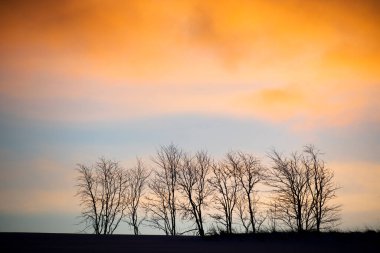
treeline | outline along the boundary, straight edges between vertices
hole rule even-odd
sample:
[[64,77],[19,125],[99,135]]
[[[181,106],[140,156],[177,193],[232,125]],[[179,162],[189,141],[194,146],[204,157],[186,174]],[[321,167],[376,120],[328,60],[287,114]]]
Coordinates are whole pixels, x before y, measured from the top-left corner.
[[[152,160],[153,167],[149,170],[139,158],[134,168],[123,169],[118,162],[101,158],[92,166],[78,164],[77,192],[82,208],[81,218],[86,230],[90,229],[97,234],[112,234],[121,222],[126,222],[133,228],[134,234],[139,235],[141,224],[162,231],[167,235],[176,235],[191,233],[203,236],[208,233],[253,233],[264,230],[269,231],[318,231],[328,230],[336,226],[339,219],[340,206],[333,203],[338,188],[334,182],[334,175],[321,158],[321,152],[312,145],[305,146],[302,151],[285,156],[274,150],[267,154],[271,161],[271,166],[264,166],[261,160],[253,154],[237,151],[228,152],[220,161],[215,160],[205,151],[199,151],[192,155],[173,144],[159,148]],[[265,195],[266,202],[259,200]]]

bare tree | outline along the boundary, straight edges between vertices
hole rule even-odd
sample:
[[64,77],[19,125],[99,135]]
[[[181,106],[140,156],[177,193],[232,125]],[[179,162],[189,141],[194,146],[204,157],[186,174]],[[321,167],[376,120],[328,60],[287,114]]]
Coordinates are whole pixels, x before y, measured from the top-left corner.
[[278,216],[277,217],[292,230],[295,230],[301,232],[305,230],[309,230],[312,226],[312,221],[311,217],[312,213],[312,200],[309,191],[308,185],[310,177],[310,172],[308,168],[302,165],[302,156],[296,153],[291,154],[290,158],[282,157],[277,151],[273,150],[269,156],[272,160],[274,164],[269,174],[269,179],[267,183],[274,188],[274,193],[276,194],[274,203],[276,206]]
[[304,147],[304,156],[303,161],[304,165],[311,173],[308,184],[309,191],[313,200],[312,207],[312,215],[314,220],[315,230],[319,232],[322,229],[329,229],[337,225],[339,219],[340,205],[330,203],[336,196],[336,191],[339,189],[333,181],[334,177],[333,172],[327,168],[324,161],[319,158],[323,154],[312,145],[308,145]]
[[270,173],[268,184],[274,188],[275,198],[274,203],[276,206],[276,217],[291,229],[301,232],[304,231],[327,229],[333,227],[339,219],[340,206],[329,203],[335,198],[337,188],[333,181],[334,175],[325,165],[324,161],[318,157],[322,154],[311,145],[307,145],[302,154],[294,153],[288,158],[281,156],[278,152],[274,151],[269,155],[274,164]]
[[137,159],[137,165],[133,168],[128,171],[128,177],[129,185],[128,183],[129,197],[130,195],[129,201],[127,205],[128,210],[127,219],[128,224],[133,228],[135,236],[139,234],[139,227],[145,218],[139,219],[138,214],[139,208],[141,203],[141,199],[146,186],[147,180],[150,174],[144,166],[143,162],[139,159]]
[[204,151],[200,151],[193,157],[186,155],[183,156],[183,163],[179,172],[179,178],[178,182],[180,190],[184,197],[184,200],[181,204],[181,208],[184,217],[195,221],[198,233],[201,237],[205,235],[204,228],[204,208],[208,206],[206,200],[210,195],[212,191],[207,181],[209,173],[211,170],[211,157]]
[[212,164],[212,176],[209,181],[211,186],[214,190],[213,199],[214,206],[219,213],[211,214],[211,217],[215,219],[217,223],[222,224],[225,228],[225,232],[230,234],[233,233],[233,216],[234,210],[238,200],[238,185],[235,167],[232,163],[231,165],[228,160]]
[[[258,227],[264,222],[262,214],[259,218],[257,210],[257,206],[259,199],[255,190],[256,185],[263,180],[265,176],[265,169],[261,164],[260,160],[251,154],[240,152],[229,152],[227,155],[227,159],[236,172],[236,177],[242,191],[240,199],[238,205],[239,216],[246,231],[255,233]],[[248,212],[247,216],[245,213]]]
[[78,169],[79,175],[77,179],[78,182],[77,187],[78,188],[77,195],[80,197],[82,209],[82,222],[86,224],[85,230],[92,227],[95,234],[112,234],[118,226],[121,220],[125,217],[128,199],[128,181],[124,170],[119,166],[118,162],[107,160],[104,158],[100,158],[98,162],[92,166],[87,166],[82,164],[78,164]]
[[153,158],[153,161],[157,166],[153,173],[153,177],[149,185],[151,192],[150,197],[147,198],[147,203],[145,206],[146,210],[150,215],[147,221],[151,227],[164,231],[166,235],[177,235],[177,211],[178,205],[177,201],[178,181],[178,172],[180,168],[183,154],[182,150],[172,144],[168,146],[162,146],[157,152],[156,157]]
[[[250,212],[249,207],[249,203],[244,192],[240,191],[236,207],[238,216],[244,229],[244,233],[254,233],[252,227]],[[257,232],[261,231],[262,226],[267,218],[267,214],[264,213],[258,210],[259,199],[257,195],[255,194],[252,199],[252,209],[254,213],[253,217],[254,219],[255,232]]]

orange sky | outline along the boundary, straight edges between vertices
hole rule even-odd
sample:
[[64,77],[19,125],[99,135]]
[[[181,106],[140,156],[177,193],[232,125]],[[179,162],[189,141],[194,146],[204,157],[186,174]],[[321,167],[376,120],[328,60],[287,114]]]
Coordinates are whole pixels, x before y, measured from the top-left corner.
[[[78,206],[70,202],[73,193],[72,174],[64,169],[80,161],[81,157],[96,157],[99,148],[107,149],[112,144],[100,142],[95,149],[87,140],[99,141],[97,136],[81,138],[83,131],[65,133],[60,127],[116,125],[120,122],[136,123],[138,129],[145,127],[144,120],[152,120],[165,118],[202,116],[201,121],[207,118],[226,118],[239,126],[249,122],[265,124],[264,130],[271,127],[285,131],[286,138],[272,137],[285,147],[293,146],[297,135],[305,134],[303,142],[313,140],[322,144],[321,149],[329,154],[350,150],[347,159],[332,157],[329,161],[336,170],[338,180],[347,191],[342,192],[342,201],[350,212],[358,211],[369,201],[368,210],[375,214],[380,208],[379,186],[373,179],[379,175],[379,132],[375,129],[380,123],[380,1],[311,1],[299,0],[279,1],[217,0],[107,1],[96,0],[28,1],[0,1],[0,114],[7,122],[0,126],[0,154],[4,165],[0,165],[0,176],[9,186],[0,187],[0,202],[10,202],[9,206],[0,208],[0,212],[21,209],[37,212],[53,206],[58,210],[65,204],[71,212]],[[24,168],[26,164],[31,164],[30,175],[45,175],[41,168],[54,167],[47,175],[54,175],[64,186],[48,190],[37,188],[16,189],[15,184],[20,180],[15,168]],[[31,147],[21,159],[14,159],[21,146],[18,132],[30,126],[44,126],[34,131],[42,135],[42,141],[27,135]],[[221,133],[209,143],[220,147],[219,139],[230,145],[230,132],[222,132],[222,123],[214,129],[207,129],[208,134]],[[44,136],[46,124],[58,132],[55,142]],[[357,178],[366,195],[360,199],[360,193],[352,194],[354,182]],[[252,132],[253,139],[261,135],[273,136],[271,131],[263,133]],[[142,136],[152,137],[155,129],[148,129]],[[66,150],[67,161],[61,162],[61,150]],[[73,133],[72,144],[65,144],[66,137]],[[266,152],[267,142],[262,142],[259,152]],[[72,156],[70,146],[78,147],[79,151]],[[189,136],[199,128],[189,129]],[[168,143],[154,143],[161,146]],[[7,126],[11,133],[4,131]],[[173,136],[169,141],[177,141]]]
[[[1,85],[1,94],[29,104],[50,98],[76,100],[88,99],[101,105],[105,108],[103,113],[89,113],[89,119],[101,119],[108,115],[112,118],[127,118],[135,116],[133,112],[123,113],[126,107],[139,107],[135,114],[142,115],[189,112],[260,118],[278,121],[300,117],[305,120],[305,128],[320,121],[323,126],[347,124],[362,119],[363,115],[379,106],[378,101],[380,72],[379,61],[380,56],[378,3],[374,1],[280,1],[217,1],[158,1],[109,1],[105,3],[97,1],[62,1],[58,4],[50,1],[26,2],[3,2],[0,15],[1,31],[1,67],[5,73]],[[45,117],[56,118],[60,112],[52,110],[31,117]],[[160,97],[143,105],[148,97],[155,96],[158,90]],[[82,116],[70,111],[68,118],[78,119]],[[376,122],[380,121],[378,115],[364,115]],[[67,81],[58,83],[57,78]]]

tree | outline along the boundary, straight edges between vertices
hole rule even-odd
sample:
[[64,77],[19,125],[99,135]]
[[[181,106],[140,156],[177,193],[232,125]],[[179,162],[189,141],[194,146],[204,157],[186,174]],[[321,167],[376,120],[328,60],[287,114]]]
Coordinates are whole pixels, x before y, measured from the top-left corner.
[[177,235],[177,211],[178,205],[177,201],[178,181],[178,172],[180,168],[183,154],[182,150],[172,144],[168,146],[162,146],[157,152],[156,157],[153,158],[153,161],[157,166],[153,173],[153,177],[149,185],[151,193],[147,200],[145,207],[150,216],[148,220],[147,220],[151,227],[164,231],[166,235]]
[[144,165],[140,159],[137,159],[137,166],[129,170],[127,175],[129,184],[128,185],[129,197],[129,201],[127,205],[128,210],[128,214],[127,216],[128,220],[128,224],[133,227],[134,232],[135,236],[139,234],[139,226],[145,218],[139,220],[138,213],[142,196],[147,182],[147,178],[148,178],[150,174],[144,166]]
[[209,173],[211,169],[211,159],[207,153],[208,152],[200,151],[193,157],[186,155],[183,156],[183,162],[178,174],[178,182],[179,188],[184,197],[184,201],[181,204],[181,208],[184,218],[188,218],[195,221],[198,233],[201,237],[205,235],[204,228],[204,208],[208,205],[205,201],[210,195],[212,191],[207,181]]
[[289,158],[284,157],[274,150],[269,155],[273,162],[273,166],[267,183],[274,188],[275,198],[273,203],[276,208],[276,217],[292,230],[300,232],[313,230],[320,231],[322,228],[327,229],[333,227],[339,219],[338,213],[340,209],[340,205],[332,205],[331,202],[335,197],[337,188],[333,182],[334,174],[325,165],[324,161],[318,157],[322,154],[312,146],[309,145],[304,148],[303,153],[292,153]]
[[120,167],[118,162],[107,160],[104,158],[100,158],[98,162],[92,166],[87,166],[82,164],[78,164],[78,169],[79,175],[77,179],[78,182],[77,187],[78,188],[77,195],[80,197],[82,209],[81,218],[82,216],[82,222],[86,224],[85,229],[92,227],[95,234],[112,234],[118,226],[121,220],[125,218],[128,199],[128,179],[123,168]]
[[251,232],[255,233],[258,227],[263,223],[265,218],[258,215],[257,210],[257,205],[259,199],[255,190],[256,185],[264,179],[265,175],[265,169],[261,164],[260,160],[251,154],[240,152],[230,152],[226,155],[230,165],[234,167],[234,169],[238,184],[240,185],[241,192],[238,203],[238,208],[239,216],[241,220],[243,226],[246,232]]
[[334,177],[334,173],[326,167],[325,162],[319,157],[323,154],[312,145],[308,145],[304,147],[305,155],[303,161],[304,166],[311,172],[310,179],[308,185],[309,190],[312,200],[312,214],[314,221],[314,229],[319,232],[322,229],[329,229],[335,226],[339,219],[340,205],[330,203],[336,196],[336,191],[339,189],[333,181]]
[[225,228],[225,232],[229,234],[233,233],[233,216],[234,210],[238,200],[238,185],[235,166],[227,160],[225,161],[212,164],[212,176],[209,181],[210,184],[214,190],[213,198],[212,200],[216,209],[220,213],[212,214],[211,217],[215,219],[217,223],[222,224]]
[[288,226],[291,230],[295,230],[299,232],[306,230],[310,230],[311,226],[311,218],[312,200],[309,193],[308,185],[310,178],[310,170],[306,167],[302,166],[302,156],[296,153],[292,153],[290,157],[288,158],[281,156],[277,151],[273,150],[269,156],[272,160],[274,164],[269,174],[268,184],[274,188],[274,193],[276,194],[274,204],[276,204],[276,208],[279,219]]

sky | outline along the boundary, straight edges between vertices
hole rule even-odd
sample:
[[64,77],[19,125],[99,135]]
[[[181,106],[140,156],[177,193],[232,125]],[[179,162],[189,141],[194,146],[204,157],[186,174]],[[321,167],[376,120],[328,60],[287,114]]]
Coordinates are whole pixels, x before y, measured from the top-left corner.
[[[380,90],[380,5],[378,1],[245,1],[171,0],[153,1],[101,1],[97,0],[23,1],[0,1],[0,231],[61,232],[78,232],[79,201],[75,196],[76,163],[92,164],[101,156],[117,160],[125,167],[133,166],[136,156],[142,157],[149,167],[151,157],[161,145],[175,144],[190,152],[206,149],[217,159],[230,150],[241,150],[255,154],[270,166],[266,153],[274,148],[285,154],[302,149],[305,144],[313,144],[324,153],[323,159],[334,172],[336,182],[340,187],[336,201],[342,205],[342,229],[380,228]],[[118,233],[133,233],[124,226]]]

